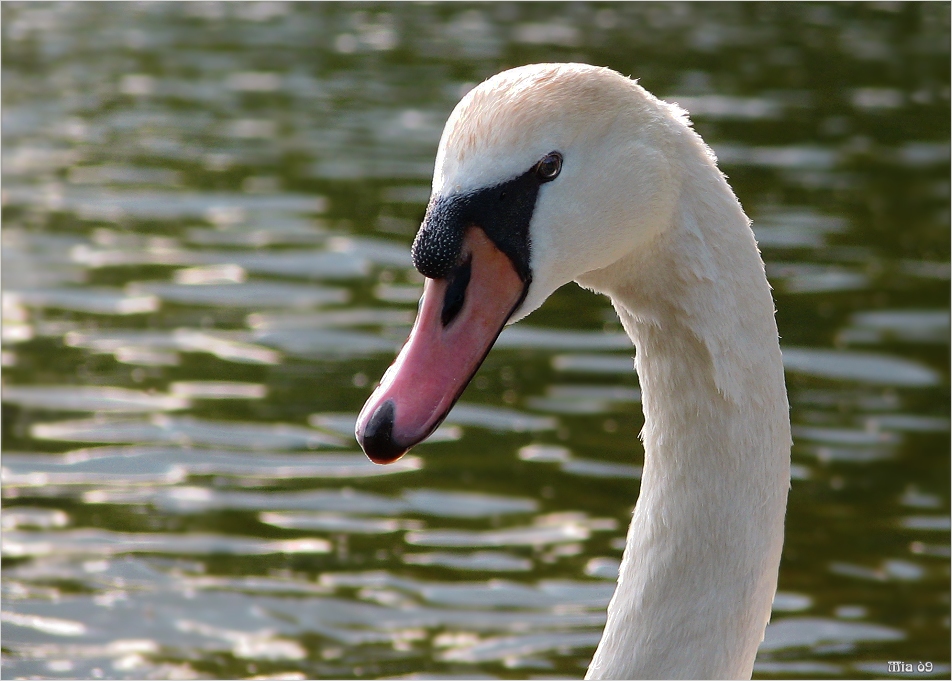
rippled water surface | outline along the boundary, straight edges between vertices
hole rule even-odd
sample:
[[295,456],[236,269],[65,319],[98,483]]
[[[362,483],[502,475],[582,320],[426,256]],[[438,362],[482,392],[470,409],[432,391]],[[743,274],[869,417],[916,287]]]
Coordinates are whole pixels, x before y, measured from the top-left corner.
[[793,477],[779,594],[755,670],[756,677],[882,677],[888,660],[932,662],[932,677],[949,675],[949,4],[561,4],[3,3],[3,35],[3,676],[69,678],[577,678],[583,674],[601,631],[642,469],[640,392],[630,346],[607,300],[568,285],[526,321],[506,331],[454,411],[431,439],[392,467],[372,466],[351,436],[356,413],[409,330],[422,282],[409,263],[409,245],[427,202],[432,161],[443,122],[458,98],[478,81],[506,67],[536,61],[587,61],[614,67],[690,111],[753,219],[777,302],[794,426]]

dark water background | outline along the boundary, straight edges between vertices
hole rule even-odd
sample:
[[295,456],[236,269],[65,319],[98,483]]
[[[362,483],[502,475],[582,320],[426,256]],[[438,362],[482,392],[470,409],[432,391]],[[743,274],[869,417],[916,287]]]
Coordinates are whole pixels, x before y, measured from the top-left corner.
[[758,678],[884,677],[889,660],[932,663],[935,678],[949,675],[949,5],[945,3],[546,4],[4,3],[2,8],[3,184],[3,677],[102,678],[526,678],[581,677],[598,640],[639,481],[642,419],[631,348],[606,300],[568,285],[525,322],[506,332],[438,436],[391,468],[367,464],[350,436],[354,416],[409,329],[422,280],[410,267],[408,247],[427,200],[432,161],[444,119],[465,90],[503,68],[536,61],[584,61],[613,67],[688,109],[750,214],[775,291],[794,421],[794,471],[778,599],[754,673]]

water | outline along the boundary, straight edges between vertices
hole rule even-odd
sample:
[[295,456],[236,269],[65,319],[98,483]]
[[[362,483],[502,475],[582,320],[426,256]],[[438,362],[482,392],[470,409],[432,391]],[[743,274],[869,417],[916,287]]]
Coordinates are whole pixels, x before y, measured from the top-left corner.
[[777,302],[794,428],[793,477],[779,594],[755,670],[757,678],[882,677],[888,660],[931,663],[935,678],[949,675],[949,7],[945,4],[538,4],[449,5],[3,3],[3,676],[7,678],[580,678],[599,637],[642,470],[640,394],[630,347],[607,301],[568,285],[523,323],[506,331],[456,408],[435,436],[393,467],[372,466],[351,438],[355,415],[409,330],[422,281],[409,264],[409,243],[423,213],[441,124],[462,93],[501,68],[534,61],[579,60],[612,66],[689,109],[753,219]]

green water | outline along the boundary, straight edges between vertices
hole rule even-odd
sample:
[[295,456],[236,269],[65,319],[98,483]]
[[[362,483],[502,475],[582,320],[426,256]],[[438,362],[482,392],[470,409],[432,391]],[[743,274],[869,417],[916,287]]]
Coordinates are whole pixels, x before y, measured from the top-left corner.
[[949,676],[949,5],[945,3],[805,4],[617,4],[3,3],[3,99],[3,678],[580,678],[603,626],[642,464],[640,399],[631,350],[607,301],[569,285],[503,336],[441,431],[397,465],[381,469],[366,462],[350,435],[355,415],[409,330],[422,280],[410,267],[409,246],[426,204],[433,156],[445,118],[466,89],[505,67],[540,61],[583,61],[613,67],[689,110],[752,219],[775,294],[794,424],[793,477],[778,598],[754,672],[757,678],[890,677],[887,661],[923,662],[922,676]]

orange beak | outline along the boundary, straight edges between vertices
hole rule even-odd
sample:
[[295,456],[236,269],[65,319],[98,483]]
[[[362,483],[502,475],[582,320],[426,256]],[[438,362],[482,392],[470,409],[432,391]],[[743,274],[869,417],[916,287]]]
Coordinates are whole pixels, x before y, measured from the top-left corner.
[[469,226],[464,235],[459,266],[447,278],[426,280],[417,318],[407,341],[360,413],[356,428],[358,442],[371,460],[380,464],[396,461],[413,446],[425,439],[440,425],[476,372],[511,315],[523,300],[528,286],[518,275],[511,261],[479,228]]

